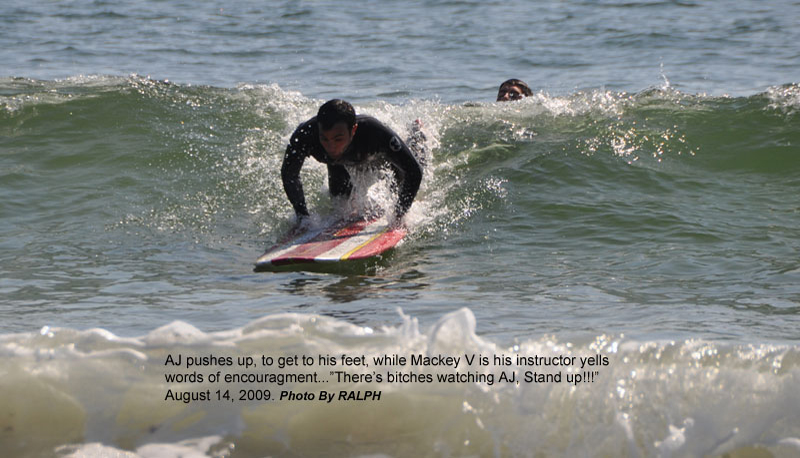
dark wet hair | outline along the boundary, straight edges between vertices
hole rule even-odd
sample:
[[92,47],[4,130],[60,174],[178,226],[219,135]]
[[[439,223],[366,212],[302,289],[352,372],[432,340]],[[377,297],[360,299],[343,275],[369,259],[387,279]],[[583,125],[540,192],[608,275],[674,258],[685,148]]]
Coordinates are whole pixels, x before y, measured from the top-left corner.
[[351,104],[341,99],[331,99],[320,107],[317,116],[317,120],[322,130],[330,130],[336,123],[343,122],[347,125],[348,129],[352,129],[355,124],[356,120],[355,110]]
[[521,80],[517,79],[511,79],[504,81],[500,86],[500,90],[505,86],[515,86],[521,89],[524,96],[530,96],[533,94],[531,89],[526,83]]

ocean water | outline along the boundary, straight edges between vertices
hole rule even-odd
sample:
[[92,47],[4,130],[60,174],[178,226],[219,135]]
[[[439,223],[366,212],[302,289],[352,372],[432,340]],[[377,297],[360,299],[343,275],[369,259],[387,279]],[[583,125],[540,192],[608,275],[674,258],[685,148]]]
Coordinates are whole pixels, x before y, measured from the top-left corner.
[[[586,1],[252,2],[108,1],[10,2],[0,5],[0,354],[0,456],[45,457],[478,456],[800,456],[800,57],[800,2]],[[413,120],[423,121],[428,157],[422,188],[407,218],[409,236],[397,249],[375,261],[320,269],[254,273],[254,260],[293,225],[293,214],[278,177],[283,150],[294,128],[331,97],[341,97],[406,136]],[[310,160],[303,171],[309,205],[323,218],[338,210],[328,197],[324,168]],[[517,103],[493,103],[499,83],[512,76],[529,82],[535,95]],[[392,205],[386,183],[365,180],[358,189],[377,205]],[[246,379],[215,381],[217,373]]]

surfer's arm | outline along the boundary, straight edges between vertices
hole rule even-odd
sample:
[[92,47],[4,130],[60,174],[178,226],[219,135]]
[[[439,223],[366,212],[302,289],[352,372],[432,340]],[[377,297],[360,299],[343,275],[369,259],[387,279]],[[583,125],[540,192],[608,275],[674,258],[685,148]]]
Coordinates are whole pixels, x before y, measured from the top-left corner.
[[309,214],[305,201],[303,187],[300,175],[300,171],[305,159],[305,154],[298,151],[290,144],[287,148],[284,157],[281,169],[281,176],[285,192],[298,217],[308,216]]
[[420,186],[422,178],[422,168],[407,146],[401,142],[401,147],[396,150],[392,148],[391,161],[398,183],[398,200],[396,206],[396,215],[397,219],[402,218],[410,208],[416,196]]

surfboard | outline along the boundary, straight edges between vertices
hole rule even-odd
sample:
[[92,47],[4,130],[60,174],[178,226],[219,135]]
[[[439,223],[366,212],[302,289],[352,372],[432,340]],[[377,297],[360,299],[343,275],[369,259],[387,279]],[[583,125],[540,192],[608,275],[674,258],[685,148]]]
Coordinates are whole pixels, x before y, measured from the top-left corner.
[[328,225],[299,234],[292,234],[285,240],[268,249],[256,262],[256,270],[265,270],[271,267],[313,263],[332,263],[361,260],[378,256],[398,245],[407,233],[406,228],[390,226],[385,216],[365,219],[354,219],[340,220]]

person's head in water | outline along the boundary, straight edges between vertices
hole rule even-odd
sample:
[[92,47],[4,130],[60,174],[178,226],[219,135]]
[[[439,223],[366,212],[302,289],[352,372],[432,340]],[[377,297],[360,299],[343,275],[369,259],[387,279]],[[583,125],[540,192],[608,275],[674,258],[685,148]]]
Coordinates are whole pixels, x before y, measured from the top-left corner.
[[518,79],[509,79],[501,84],[498,93],[496,101],[509,101],[518,100],[532,95],[532,91],[526,83]]
[[317,119],[319,134],[319,140],[328,155],[334,160],[340,157],[350,144],[358,126],[356,122],[355,110],[351,104],[343,100],[338,99],[334,99],[327,102],[320,107],[317,115]]

